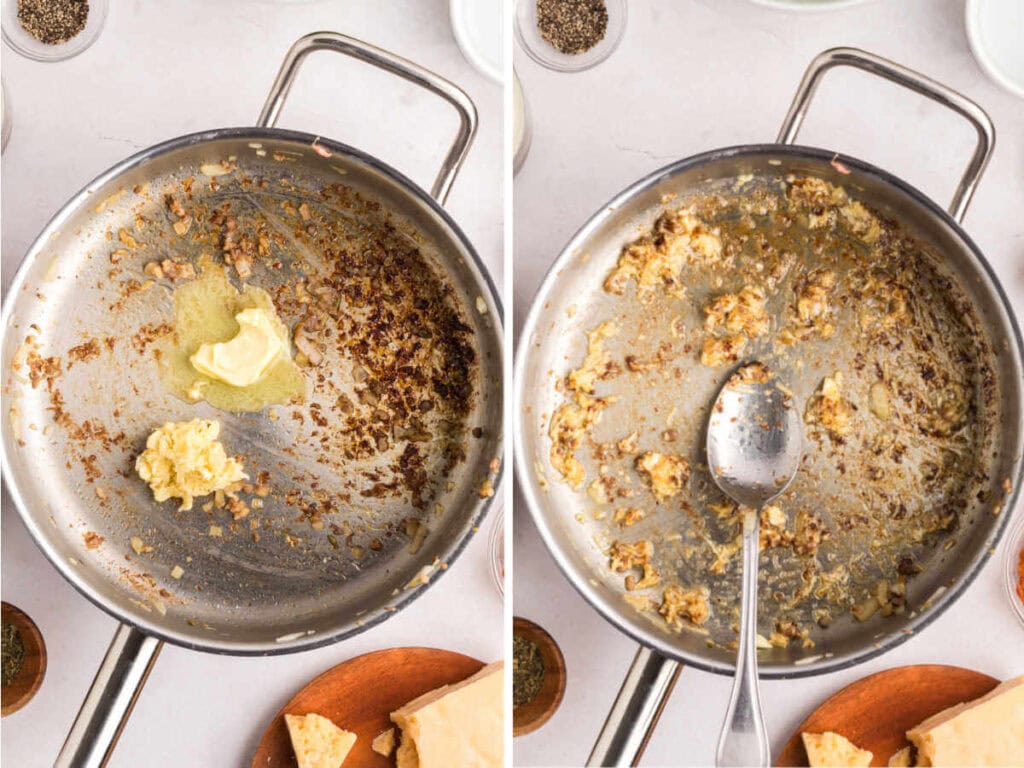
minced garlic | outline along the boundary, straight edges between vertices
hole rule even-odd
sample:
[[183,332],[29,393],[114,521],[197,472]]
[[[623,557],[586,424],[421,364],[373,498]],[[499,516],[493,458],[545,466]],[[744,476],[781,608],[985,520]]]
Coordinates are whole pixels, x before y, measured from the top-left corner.
[[217,439],[220,431],[219,421],[196,419],[188,422],[169,422],[152,433],[147,440],[146,449],[136,460],[136,470],[141,478],[148,483],[157,502],[162,502],[171,498],[181,498],[181,510],[192,509],[194,498],[229,489],[247,478],[240,461],[227,456],[223,446]]

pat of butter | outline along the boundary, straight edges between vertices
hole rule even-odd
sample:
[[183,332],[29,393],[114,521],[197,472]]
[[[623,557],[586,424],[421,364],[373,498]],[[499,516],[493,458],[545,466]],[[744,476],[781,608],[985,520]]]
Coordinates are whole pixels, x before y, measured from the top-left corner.
[[234,316],[239,325],[239,333],[229,341],[202,345],[189,359],[196,370],[209,377],[236,387],[250,386],[260,380],[286,347],[279,328],[280,323],[273,314],[262,308],[248,308]]

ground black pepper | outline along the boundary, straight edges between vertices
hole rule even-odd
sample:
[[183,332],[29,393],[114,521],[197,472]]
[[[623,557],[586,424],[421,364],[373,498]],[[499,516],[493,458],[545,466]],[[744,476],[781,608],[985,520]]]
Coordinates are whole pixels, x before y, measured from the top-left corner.
[[4,623],[2,627],[2,686],[6,687],[18,677],[24,665],[25,653],[24,644],[19,630],[14,624]]
[[79,34],[85,27],[89,11],[89,0],[17,0],[17,17],[23,28],[30,34],[44,44],[55,45],[64,43]]
[[560,52],[571,55],[581,54],[589,50],[602,40],[607,32],[608,20],[608,13],[605,0],[537,0],[536,13],[538,31],[544,39]]
[[538,694],[543,684],[545,673],[544,663],[539,646],[535,643],[518,635],[513,636],[513,703],[515,708],[530,703]]

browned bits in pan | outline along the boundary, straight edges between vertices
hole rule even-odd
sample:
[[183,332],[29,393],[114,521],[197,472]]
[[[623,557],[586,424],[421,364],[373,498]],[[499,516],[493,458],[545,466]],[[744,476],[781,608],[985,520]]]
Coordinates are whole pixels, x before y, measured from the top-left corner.
[[[759,360],[784,373],[793,406],[804,414],[805,452],[798,478],[775,504],[762,510],[760,539],[765,576],[761,591],[767,643],[778,647],[809,648],[835,617],[852,610],[857,619],[908,611],[908,583],[935,555],[958,544],[954,534],[987,498],[996,409],[992,358],[971,303],[931,249],[848,191],[816,177],[767,175],[753,180],[719,179],[653,213],[648,230],[624,243],[594,289],[594,308],[569,315],[588,336],[586,348],[570,354],[564,371],[554,371],[555,404],[547,420],[551,467],[571,488],[587,492],[577,519],[608,558],[608,577],[633,606],[673,629],[700,628],[714,646],[729,647],[738,599],[739,516],[711,483],[701,442],[702,426],[715,393],[739,361]],[[665,585],[660,603],[638,594],[649,571]],[[650,509],[621,505],[620,497],[651,489]],[[673,458],[685,463],[686,471],[671,471]],[[627,527],[635,542],[617,539]]]

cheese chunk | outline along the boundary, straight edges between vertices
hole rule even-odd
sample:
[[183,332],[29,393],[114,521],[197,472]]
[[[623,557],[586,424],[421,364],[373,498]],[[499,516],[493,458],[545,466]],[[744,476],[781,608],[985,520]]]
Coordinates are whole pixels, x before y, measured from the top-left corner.
[[887,764],[888,768],[910,768],[912,765],[911,747],[904,747],[889,757]]
[[395,729],[391,728],[382,732],[375,737],[372,742],[371,747],[373,751],[385,757],[389,757],[394,750],[395,742]]
[[830,768],[864,766],[869,766],[873,757],[873,753],[859,748],[838,733],[827,731],[821,734],[805,733],[801,734],[811,768]]
[[227,489],[247,478],[241,463],[234,458],[228,457],[223,446],[218,440],[220,429],[219,421],[196,419],[186,422],[167,422],[148,436],[145,451],[136,459],[136,470],[141,479],[148,483],[157,503],[172,498],[181,498],[180,510],[192,509],[194,498]]
[[285,719],[298,766],[298,768],[340,768],[356,741],[356,735],[338,727],[330,720],[318,714],[312,713],[304,715],[285,714]]
[[396,755],[398,768],[502,768],[503,761],[503,663],[497,662],[486,666],[473,676],[455,685],[444,686],[421,696],[392,713],[391,720],[402,729],[401,742]]
[[239,332],[228,341],[211,344],[202,344],[190,358],[191,365],[202,374],[236,387],[250,386],[264,377],[270,367],[287,348],[287,331],[275,315],[264,308],[247,308],[235,315],[235,319],[239,326]]
[[906,733],[908,738],[918,749],[918,765],[945,766],[1024,766],[1024,674],[1001,684],[988,694],[974,701],[957,705],[933,716]]

